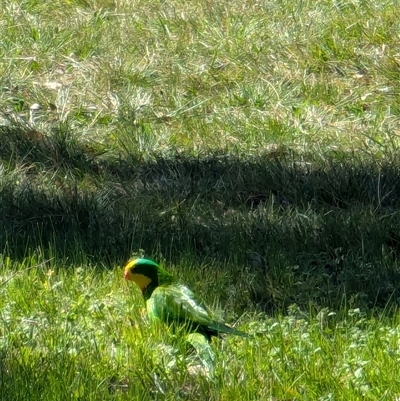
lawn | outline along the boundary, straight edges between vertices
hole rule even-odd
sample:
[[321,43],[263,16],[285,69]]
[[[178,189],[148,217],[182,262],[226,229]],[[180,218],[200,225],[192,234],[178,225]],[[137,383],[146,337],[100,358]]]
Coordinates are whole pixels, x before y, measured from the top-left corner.
[[[298,1],[292,0],[207,2],[101,0],[19,1],[2,0],[0,18],[0,399],[9,400],[307,400],[400,400],[400,382],[397,371],[400,360],[400,270],[397,257],[400,251],[400,175],[399,171],[400,93],[399,8],[396,1]],[[216,371],[205,375],[182,339],[167,327],[149,324],[143,310],[145,306],[138,288],[123,281],[123,265],[133,252],[144,252],[188,284],[222,320],[251,334],[249,338],[230,336],[212,340]]]

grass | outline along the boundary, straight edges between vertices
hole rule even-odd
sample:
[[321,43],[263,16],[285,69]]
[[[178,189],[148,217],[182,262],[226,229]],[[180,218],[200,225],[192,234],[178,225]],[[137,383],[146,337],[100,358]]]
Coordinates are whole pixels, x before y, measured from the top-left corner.
[[[400,73],[398,7],[394,1],[325,1],[213,2],[77,0],[50,2],[4,0],[0,12],[0,230],[1,271],[0,392],[1,399],[269,399],[273,400],[394,399],[400,396],[396,367],[398,363],[400,279],[399,148]],[[184,279],[223,318],[250,332],[262,331],[265,335],[247,340],[230,338],[213,342],[218,366],[214,381],[190,373],[191,361],[182,342],[167,330],[147,325],[141,314],[140,294],[122,283],[120,266],[140,248]]]
[[[399,329],[399,318],[382,315],[379,319],[369,318],[357,308],[341,315],[323,308],[318,314],[311,315],[292,305],[287,314],[270,317],[252,311],[241,317],[237,326],[251,333],[262,332],[262,336],[246,339],[231,337],[213,342],[217,367],[214,379],[187,373],[192,361],[186,357],[179,339],[173,336],[167,329],[150,326],[140,312],[144,304],[140,292],[123,284],[120,270],[116,269],[109,271],[78,267],[67,269],[48,261],[37,267],[32,259],[24,262],[23,269],[16,272],[10,261],[3,260],[4,276],[10,279],[1,286],[2,326],[2,399],[77,399],[95,400],[104,399],[325,399],[395,399],[399,391],[399,381],[397,376]],[[185,265],[172,268],[193,280],[193,271]],[[232,322],[232,317],[223,309],[215,307],[216,312]],[[211,305],[212,294],[206,294]]]

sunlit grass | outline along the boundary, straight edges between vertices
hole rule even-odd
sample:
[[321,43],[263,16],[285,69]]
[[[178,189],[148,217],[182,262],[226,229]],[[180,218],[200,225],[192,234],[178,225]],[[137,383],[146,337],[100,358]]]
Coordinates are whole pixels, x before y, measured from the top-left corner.
[[[1,322],[1,377],[2,399],[56,399],[67,392],[72,398],[97,399],[228,399],[254,400],[259,399],[352,399],[378,398],[393,399],[400,391],[396,368],[399,362],[400,323],[398,318],[389,318],[384,315],[378,320],[367,318],[364,312],[356,309],[340,315],[325,309],[316,314],[303,313],[296,306],[290,307],[286,316],[269,317],[250,310],[240,321],[240,329],[259,335],[247,339],[230,336],[212,343],[217,362],[215,375],[211,378],[189,370],[192,363],[182,338],[169,332],[166,326],[150,326],[142,312],[144,304],[140,292],[123,282],[121,268],[108,271],[95,269],[85,266],[67,269],[50,262],[37,267],[28,261],[19,266],[3,261],[3,281],[0,288]],[[208,297],[218,299],[225,288],[219,287],[216,292],[215,288]]]
[[280,143],[295,149],[335,150],[342,148],[366,151],[397,144],[399,115],[398,88],[398,55],[395,50],[399,31],[396,7],[392,1],[337,2],[284,0],[272,2],[179,2],[115,1],[24,2],[4,1],[2,9],[1,85],[0,104],[3,111],[18,113],[26,117],[32,103],[43,106],[36,119],[38,126],[67,118],[85,142],[97,141],[120,152],[133,147],[141,153],[158,151],[167,152],[173,147],[197,153],[217,149],[233,152],[255,152]]

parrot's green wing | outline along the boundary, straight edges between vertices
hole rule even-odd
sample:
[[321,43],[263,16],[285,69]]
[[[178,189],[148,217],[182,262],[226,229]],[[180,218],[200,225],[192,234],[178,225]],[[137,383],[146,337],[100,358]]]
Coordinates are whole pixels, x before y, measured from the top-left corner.
[[247,334],[236,330],[222,323],[215,321],[205,307],[204,307],[195,299],[194,295],[190,289],[183,285],[177,284],[170,284],[168,285],[162,285],[155,289],[146,305],[148,314],[150,318],[158,318],[168,323],[178,323],[183,324],[189,327],[191,331],[196,331],[205,335],[209,338],[214,335],[219,335],[219,333],[226,333],[247,336]]
[[195,300],[194,295],[187,287],[177,284],[173,284],[171,285],[163,285],[154,290],[150,298],[146,304],[148,314],[150,318],[155,317],[167,322],[192,323],[203,326],[211,325],[213,321],[207,310],[203,307]]

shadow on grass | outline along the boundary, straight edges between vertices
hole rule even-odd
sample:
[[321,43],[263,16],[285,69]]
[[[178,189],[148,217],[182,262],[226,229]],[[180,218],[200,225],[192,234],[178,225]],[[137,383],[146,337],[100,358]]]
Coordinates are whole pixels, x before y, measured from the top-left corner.
[[48,256],[73,260],[79,255],[89,261],[111,265],[124,262],[133,251],[143,248],[148,254],[162,255],[169,261],[178,262],[183,254],[190,254],[198,261],[209,261],[243,267],[239,280],[249,280],[249,300],[266,308],[286,306],[294,302],[306,306],[310,301],[316,304],[335,307],[344,301],[350,305],[384,306],[389,301],[398,303],[400,299],[400,271],[396,260],[400,249],[400,191],[398,155],[394,154],[383,161],[372,157],[346,154],[325,155],[298,155],[285,148],[258,156],[240,155],[195,157],[179,154],[166,156],[150,155],[146,160],[127,151],[123,156],[83,145],[66,130],[56,130],[49,136],[35,136],[27,129],[2,127],[1,135],[0,246],[13,259],[23,258],[31,249],[39,249]]

